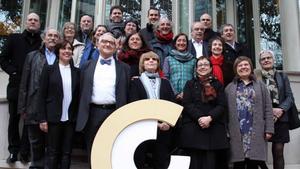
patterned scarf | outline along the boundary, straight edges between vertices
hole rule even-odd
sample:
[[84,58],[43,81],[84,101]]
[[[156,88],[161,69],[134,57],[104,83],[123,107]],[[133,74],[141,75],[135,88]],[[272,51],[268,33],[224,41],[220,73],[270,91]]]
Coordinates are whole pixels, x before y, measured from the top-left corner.
[[202,86],[201,99],[204,103],[206,103],[213,100],[217,97],[217,93],[214,87],[210,85],[214,78],[215,79],[212,75],[208,75],[206,76],[201,76],[200,75],[199,80]]
[[155,35],[157,39],[160,43],[167,44],[172,42],[173,38],[173,33],[172,31],[169,33],[165,35],[161,34],[161,32],[157,30],[155,33]]
[[279,104],[279,95],[278,88],[276,82],[274,78],[275,72],[276,72],[275,69],[273,69],[269,71],[263,70],[262,71],[262,75],[268,90],[269,90],[271,96],[272,102],[272,103]]
[[211,56],[210,59],[212,63],[213,67],[212,65],[212,72],[215,77],[223,84],[224,84],[223,73],[222,69],[221,68],[222,64],[223,65],[224,60],[224,56],[222,55],[218,56],[220,57],[215,57]]

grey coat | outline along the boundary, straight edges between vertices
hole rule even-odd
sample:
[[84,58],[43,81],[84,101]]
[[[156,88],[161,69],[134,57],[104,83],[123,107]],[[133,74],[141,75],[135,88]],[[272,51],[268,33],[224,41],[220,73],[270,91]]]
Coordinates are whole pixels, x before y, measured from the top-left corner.
[[[257,80],[253,80],[254,89],[255,91],[253,121],[253,133],[251,139],[251,149],[249,155],[251,160],[256,160],[267,161],[267,142],[265,139],[265,133],[274,133],[274,126],[273,119],[272,106],[270,96],[266,87],[262,81]],[[227,97],[228,105],[228,115],[229,121],[228,125],[230,137],[230,141],[231,161],[234,162],[244,161],[245,159],[242,142],[240,130],[240,126],[238,118],[236,96],[237,85],[237,81],[235,80],[226,86],[225,92]]]

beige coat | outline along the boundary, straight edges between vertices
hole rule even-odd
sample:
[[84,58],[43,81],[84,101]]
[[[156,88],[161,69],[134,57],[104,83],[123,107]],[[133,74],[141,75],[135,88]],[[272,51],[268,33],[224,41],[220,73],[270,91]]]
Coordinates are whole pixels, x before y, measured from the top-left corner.
[[73,51],[73,55],[72,59],[73,57],[74,66],[78,68],[80,63],[81,58],[83,53],[84,47],[85,49],[85,44],[78,41],[79,40],[74,39],[73,46],[74,47]]

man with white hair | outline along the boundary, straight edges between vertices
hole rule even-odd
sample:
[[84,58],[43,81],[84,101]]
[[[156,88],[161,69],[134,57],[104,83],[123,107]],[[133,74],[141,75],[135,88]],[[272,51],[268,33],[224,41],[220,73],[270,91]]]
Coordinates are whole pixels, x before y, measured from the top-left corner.
[[30,52],[39,48],[41,44],[42,40],[40,36],[40,20],[39,16],[35,13],[28,14],[26,19],[25,30],[21,33],[15,33],[10,35],[6,43],[0,56],[0,63],[1,67],[9,76],[9,83],[7,87],[7,98],[9,105],[9,112],[8,137],[8,149],[10,154],[7,160],[8,163],[13,163],[18,160],[18,154],[20,151],[20,160],[23,162],[28,162],[30,153],[29,154],[30,144],[29,146],[27,127],[23,126],[22,136],[20,140],[19,126],[20,116],[17,112],[18,99],[18,95],[19,87],[23,70],[23,66],[25,59],[26,55]]
[[33,51],[29,53],[26,57],[24,64],[19,93],[18,102],[18,113],[23,115],[25,122],[24,122],[28,129],[28,133],[31,149],[31,160],[30,169],[41,169],[45,167],[44,159],[45,153],[45,136],[42,130],[40,130],[40,122],[38,118],[39,112],[38,104],[39,100],[39,93],[38,91],[40,83],[40,79],[43,68],[46,65],[52,65],[56,61],[55,48],[56,44],[60,41],[60,36],[57,30],[52,28],[48,28],[44,33],[42,37],[44,46],[38,50]]
[[127,102],[130,78],[130,70],[129,66],[122,62],[114,58],[113,56],[117,49],[116,45],[116,40],[113,34],[109,33],[104,33],[100,38],[97,43],[97,47],[99,50],[99,56],[98,60],[89,60],[82,66],[81,71],[81,94],[78,113],[76,128],[77,131],[83,131],[85,140],[86,141],[89,159],[90,159],[90,155],[93,141],[96,134],[101,125],[108,116],[114,111],[118,108],[128,103]]

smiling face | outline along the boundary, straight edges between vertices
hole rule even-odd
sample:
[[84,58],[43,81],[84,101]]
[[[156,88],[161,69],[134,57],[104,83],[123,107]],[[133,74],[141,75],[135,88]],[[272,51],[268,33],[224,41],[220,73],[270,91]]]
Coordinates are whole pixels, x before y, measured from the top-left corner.
[[107,29],[103,26],[99,26],[96,31],[94,37],[95,39],[99,39],[101,35],[102,35],[107,32]]
[[157,71],[158,67],[158,58],[152,57],[145,57],[144,60],[144,67],[145,71],[149,72],[150,73],[155,73]]
[[138,33],[134,33],[136,34],[131,35],[128,41],[128,45],[130,49],[132,49],[136,50],[141,48],[142,46],[142,42],[141,38]]
[[59,34],[57,30],[53,29],[49,29],[46,33],[44,38],[43,41],[45,45],[46,48],[48,48],[48,50],[53,51],[55,47],[59,40]]
[[99,48],[100,55],[104,58],[108,58],[113,55],[113,54],[116,50],[117,49],[116,46],[116,40],[113,36],[113,35],[109,33],[106,33],[102,35],[98,41],[97,46],[98,50]]
[[112,10],[110,18],[112,21],[118,23],[116,22],[121,22],[123,17],[122,11],[120,9],[116,8]]
[[204,34],[205,28],[203,24],[204,23],[199,22],[195,22],[192,27],[191,35],[194,40],[198,42],[202,41],[203,40],[203,36]]
[[245,60],[241,61],[241,62],[237,64],[236,69],[237,75],[242,79],[249,79],[250,76],[252,71],[250,63],[246,60]]
[[67,24],[69,25],[65,25],[64,27],[64,31],[63,34],[64,32],[64,37],[67,38],[74,38],[75,36],[75,25],[73,24]]
[[70,44],[71,43],[66,43],[66,45],[59,49],[59,62],[64,64],[68,64],[69,62],[72,58],[72,48]]
[[125,26],[124,30],[127,37],[129,35],[137,32],[137,25],[133,22],[128,22]]
[[184,52],[182,51],[186,51],[187,47],[187,43],[188,39],[187,41],[186,36],[182,35],[180,35],[177,39],[175,44],[175,48],[179,51]]
[[226,41],[225,42],[231,43],[235,41],[235,34],[234,29],[233,27],[228,25],[229,26],[224,26],[224,27],[222,31],[222,36],[221,34],[222,38]]
[[274,65],[274,59],[271,52],[266,51],[262,51],[264,52],[261,52],[260,57],[260,64],[262,68],[263,69],[267,71],[272,70]]
[[212,55],[217,56],[221,55],[223,50],[223,45],[220,39],[216,39],[212,41],[211,47],[211,51]]
[[171,31],[172,33],[172,28],[171,21],[169,19],[165,18],[163,20],[162,18],[159,22],[158,30],[159,30],[161,34],[166,35],[170,33]]
[[211,65],[208,59],[206,58],[202,58],[204,59],[199,59],[197,63],[197,67],[196,70],[197,74],[199,77],[204,76],[205,76],[211,73],[212,69]]
[[154,9],[150,9],[148,12],[148,19],[149,23],[153,24],[153,25],[157,23],[158,22],[160,18],[160,14],[158,10]]

